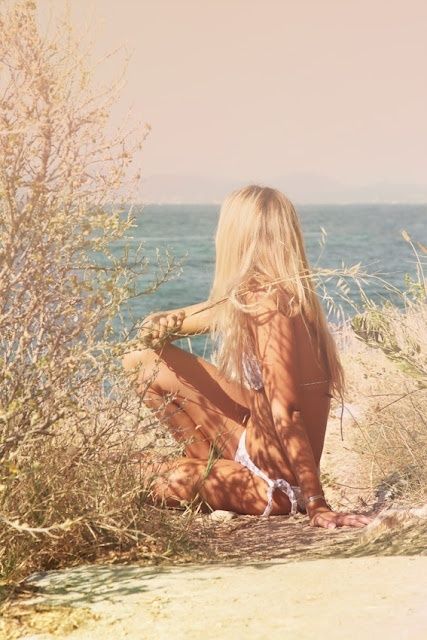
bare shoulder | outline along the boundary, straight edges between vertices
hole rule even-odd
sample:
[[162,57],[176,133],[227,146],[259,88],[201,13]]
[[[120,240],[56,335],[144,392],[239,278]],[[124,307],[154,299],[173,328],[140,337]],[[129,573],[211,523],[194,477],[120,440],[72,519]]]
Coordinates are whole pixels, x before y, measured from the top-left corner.
[[244,302],[247,307],[247,313],[251,316],[251,320],[256,323],[264,323],[276,317],[278,321],[282,317],[284,322],[291,320],[291,315],[289,312],[291,299],[291,295],[283,289],[268,290],[264,287],[257,287],[249,290],[245,293]]
[[274,361],[278,355],[283,353],[287,350],[295,348],[296,334],[294,325],[296,317],[291,317],[289,310],[290,295],[283,291],[266,292],[262,290],[255,290],[248,293],[246,305],[248,305],[247,325],[253,344],[254,349],[261,361],[267,350],[271,359],[275,353]]

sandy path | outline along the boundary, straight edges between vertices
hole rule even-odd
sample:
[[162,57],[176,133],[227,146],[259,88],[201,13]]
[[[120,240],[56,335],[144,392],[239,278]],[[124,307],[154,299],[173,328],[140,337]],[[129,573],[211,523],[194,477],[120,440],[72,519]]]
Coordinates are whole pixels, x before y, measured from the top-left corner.
[[97,620],[87,619],[71,633],[28,633],[21,637],[30,640],[47,640],[57,636],[73,640],[95,640],[108,638],[132,640],[162,640],[167,638],[197,640],[240,638],[261,640],[279,638],[345,640],[357,640],[377,634],[379,638],[421,640],[427,637],[427,557],[363,557],[359,558],[301,561],[297,563],[269,562],[228,566],[209,565],[163,568],[147,568],[132,566],[116,566],[82,567],[72,570],[50,573],[36,579],[43,592],[35,601],[54,606],[87,607],[96,614]]

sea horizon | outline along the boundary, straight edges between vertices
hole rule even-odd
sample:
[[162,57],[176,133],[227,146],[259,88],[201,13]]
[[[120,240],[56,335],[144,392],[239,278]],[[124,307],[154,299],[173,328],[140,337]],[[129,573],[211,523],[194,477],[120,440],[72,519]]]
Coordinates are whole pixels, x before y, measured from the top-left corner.
[[[427,206],[427,201],[413,202],[415,201],[396,200],[350,201],[341,201],[337,202],[331,201],[322,201],[301,202],[295,201],[294,203],[295,207],[308,206],[328,206],[332,207],[337,206],[369,206],[373,205],[406,206],[416,207],[421,206]],[[204,201],[172,201],[168,200],[160,201],[143,201],[132,204],[134,206],[144,206],[148,205],[167,206],[171,205],[184,206],[195,205],[193,206],[214,205],[221,205],[224,199],[220,200]],[[129,202],[126,206],[130,206]]]
[[[405,274],[416,277],[415,258],[411,247],[402,236],[403,229],[416,241],[427,246],[426,204],[350,203],[346,205],[315,203],[296,205],[310,263],[323,269],[340,269],[360,263],[362,268],[383,278],[399,290],[405,289]],[[141,279],[140,286],[148,286],[156,271],[157,249],[163,254],[167,251],[182,264],[179,272],[152,294],[135,298],[125,313],[128,327],[151,312],[184,307],[206,299],[210,290],[215,264],[214,239],[219,203],[146,203],[134,205],[135,225],[129,232],[130,239],[117,243],[116,248],[119,256],[127,243],[136,248],[142,241],[151,268]],[[381,301],[385,294],[380,280],[372,278],[365,285],[369,296]],[[326,283],[329,296],[336,305],[342,302],[336,278]],[[360,296],[357,286],[350,278],[350,298],[356,304]],[[195,351],[201,353],[207,349],[201,339],[194,339]],[[351,305],[344,303],[344,310],[349,316],[354,315]],[[329,321],[336,322],[332,316]]]

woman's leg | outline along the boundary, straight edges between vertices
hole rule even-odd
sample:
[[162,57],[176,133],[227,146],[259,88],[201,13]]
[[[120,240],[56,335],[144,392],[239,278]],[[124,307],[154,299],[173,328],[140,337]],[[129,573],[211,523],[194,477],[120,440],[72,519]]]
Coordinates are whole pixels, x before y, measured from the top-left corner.
[[[233,511],[240,514],[261,515],[265,510],[267,503],[267,483],[259,477],[253,475],[248,469],[237,462],[224,459],[220,459],[211,464],[205,460],[185,458],[180,458],[172,462],[151,466],[150,471],[153,479],[150,490],[151,495],[155,502],[172,507],[179,507],[184,502],[193,504],[201,501],[213,510],[218,509]],[[288,514],[291,508],[289,498],[281,491],[276,490],[273,495],[273,501],[271,515]]]
[[148,349],[133,352],[125,356],[123,363],[126,370],[134,372],[137,391],[143,398],[144,403],[156,411],[160,420],[166,422],[177,440],[185,442],[185,451],[187,456],[206,460],[211,456],[213,444],[221,453],[222,457],[233,460],[240,436],[250,412],[248,391],[238,384],[226,380],[214,365],[169,343],[165,343],[160,352]]

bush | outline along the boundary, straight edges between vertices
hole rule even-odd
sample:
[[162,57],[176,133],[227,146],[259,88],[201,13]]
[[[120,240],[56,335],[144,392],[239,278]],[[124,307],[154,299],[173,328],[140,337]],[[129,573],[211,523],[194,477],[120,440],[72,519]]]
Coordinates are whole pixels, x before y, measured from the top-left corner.
[[[120,356],[133,346],[125,332],[119,333],[119,312],[129,297],[145,293],[137,290],[137,278],[148,268],[140,247],[132,257],[126,250],[119,259],[111,251],[112,242],[126,238],[133,225],[133,216],[126,214],[119,194],[128,194],[139,174],[131,171],[132,163],[149,129],[108,134],[108,116],[116,97],[115,89],[100,90],[93,86],[81,49],[68,23],[58,24],[53,34],[42,34],[37,24],[35,2],[22,0],[0,14],[0,336],[0,572],[3,579],[15,579],[37,568],[46,568],[96,557],[113,549],[139,548],[143,554],[156,558],[172,551],[183,537],[182,525],[146,505],[146,494],[141,491],[141,469],[128,461],[132,451],[143,446],[153,421],[131,397],[121,371]],[[168,259],[146,292],[154,290],[176,268]]]

